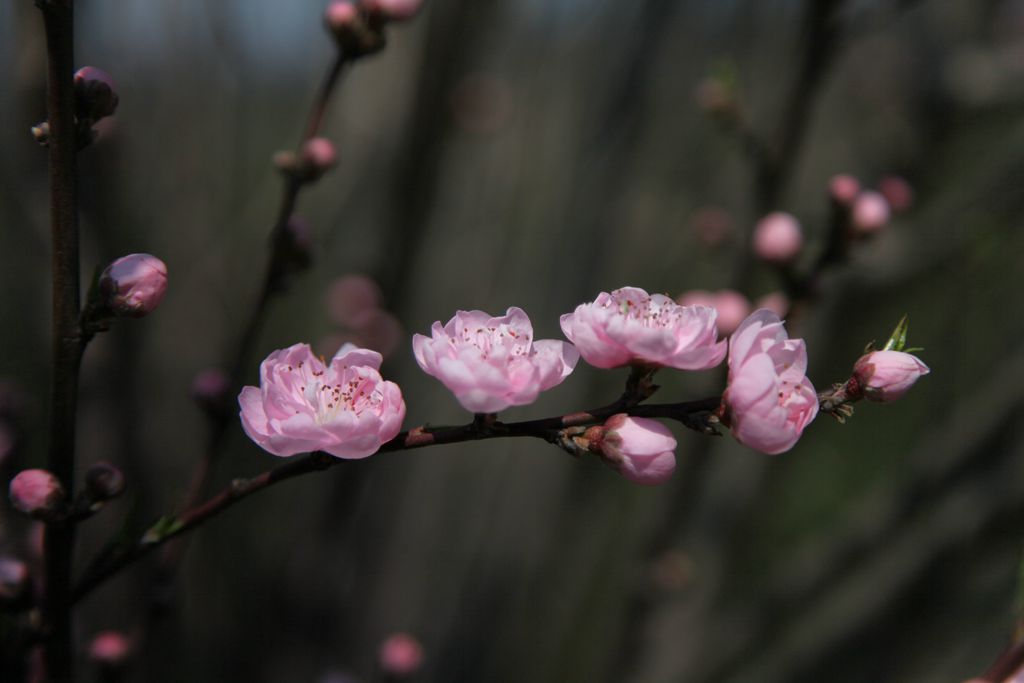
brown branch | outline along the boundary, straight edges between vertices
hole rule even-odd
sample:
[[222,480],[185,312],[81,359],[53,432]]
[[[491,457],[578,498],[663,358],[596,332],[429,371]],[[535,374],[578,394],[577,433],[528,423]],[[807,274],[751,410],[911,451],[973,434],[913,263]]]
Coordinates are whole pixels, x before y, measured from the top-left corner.
[[[46,37],[48,61],[47,101],[49,132],[49,164],[51,204],[52,265],[52,365],[50,419],[51,439],[47,467],[60,481],[70,496],[73,492],[74,452],[79,369],[84,346],[80,332],[79,249],[77,215],[75,98],[73,84],[74,61],[73,24],[73,6],[71,0],[39,0]],[[45,574],[42,607],[46,638],[44,647],[47,681],[73,681],[71,618],[71,582],[74,524],[53,523],[47,526],[44,540]]]
[[[439,428],[419,427],[402,433],[380,447],[379,452],[396,452],[437,445],[507,437],[531,437],[557,444],[560,430],[570,427],[599,424],[615,413],[626,412],[632,415],[672,419],[694,428],[701,417],[706,421],[721,403],[720,397],[673,404],[628,405],[630,399],[626,396],[603,408],[535,420],[507,423],[476,420],[465,425]],[[161,545],[197,527],[246,497],[280,482],[305,474],[327,469],[335,465],[352,461],[335,458],[319,451],[302,458],[291,460],[249,479],[236,479],[226,488],[203,503],[192,506],[176,517],[154,526],[130,546],[100,554],[85,571],[74,592],[74,600],[83,598],[107,579]]]

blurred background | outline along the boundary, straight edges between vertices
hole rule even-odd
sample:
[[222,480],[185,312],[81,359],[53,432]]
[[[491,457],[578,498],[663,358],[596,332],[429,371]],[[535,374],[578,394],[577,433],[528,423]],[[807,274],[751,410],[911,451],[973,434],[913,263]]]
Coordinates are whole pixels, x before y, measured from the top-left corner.
[[[159,576],[156,555],[122,573],[80,603],[75,630],[83,650],[95,632],[117,628],[139,639],[130,681],[277,683],[377,680],[377,647],[390,634],[405,630],[423,643],[424,663],[412,680],[446,682],[956,682],[983,671],[1008,641],[1017,620],[1016,587],[1024,524],[1024,279],[1024,3],[1019,0],[692,0],[430,0],[416,21],[391,27],[387,49],[347,72],[323,129],[339,150],[339,166],[301,196],[299,210],[311,228],[313,265],[276,299],[246,367],[250,384],[267,352],[304,340],[329,355],[347,329],[332,309],[331,284],[354,273],[373,277],[404,333],[383,371],[404,388],[409,426],[467,421],[451,394],[415,366],[407,338],[460,309],[526,309],[539,338],[561,337],[557,317],[604,290],[630,285],[675,295],[694,289],[737,289],[752,301],[781,288],[777,272],[752,258],[748,245],[755,220],[772,209],[794,213],[806,232],[805,266],[822,250],[829,223],[828,179],[846,172],[871,189],[892,174],[908,180],[914,196],[877,235],[856,243],[789,320],[790,335],[806,337],[815,386],[843,380],[867,342],[884,339],[903,313],[932,373],[898,404],[861,406],[845,426],[821,415],[794,450],[776,458],[677,428],[679,467],[672,481],[652,490],[629,483],[593,459],[576,461],[545,443],[495,441],[388,454],[282,484],[236,506],[192,535],[177,582]],[[324,2],[91,0],[76,3],[77,63],[106,69],[117,83],[121,108],[80,156],[83,277],[126,252],[150,252],[167,262],[171,287],[160,309],[143,320],[122,321],[89,346],[82,374],[79,460],[115,462],[128,474],[128,494],[81,527],[78,567],[121,528],[138,534],[180,502],[207,441],[207,423],[189,392],[197,372],[227,365],[258,294],[280,186],[270,155],[294,147],[335,46],[321,24]],[[0,5],[0,57],[8,86],[0,90],[0,282],[3,476],[45,462],[50,277],[45,156],[28,133],[44,116],[45,53],[38,10],[26,0]],[[617,397],[626,375],[580,364],[569,381],[502,418],[529,419],[601,405]],[[211,491],[280,463],[247,440],[234,421],[210,477]],[[661,372],[659,400],[689,400],[721,392],[722,374]],[[0,513],[0,551],[31,558],[32,529],[5,505]]]

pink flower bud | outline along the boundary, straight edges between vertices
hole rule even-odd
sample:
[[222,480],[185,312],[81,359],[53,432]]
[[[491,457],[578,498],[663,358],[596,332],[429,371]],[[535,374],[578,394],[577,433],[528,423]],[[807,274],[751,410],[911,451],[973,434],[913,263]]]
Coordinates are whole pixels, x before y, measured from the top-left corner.
[[525,312],[516,307],[510,307],[504,316],[494,317],[482,311],[460,311],[443,327],[439,320],[432,325],[430,338],[417,333],[413,338],[413,351],[418,364],[428,374],[438,379],[450,390],[465,409],[475,413],[495,413],[510,406],[526,405],[535,401],[540,392],[558,385],[571,373],[579,359],[579,353],[572,345],[560,340],[534,340],[532,324]]
[[691,227],[696,234],[699,240],[709,247],[715,247],[720,245],[730,237],[734,230],[732,217],[727,211],[719,207],[707,206],[696,211],[690,220]]
[[397,348],[403,339],[404,331],[401,324],[393,314],[381,309],[370,309],[362,312],[353,319],[351,327],[359,341],[360,346],[377,351],[385,358],[389,357]]
[[914,192],[912,186],[904,178],[894,175],[889,175],[882,178],[878,184],[878,191],[887,201],[894,212],[901,213],[910,209],[914,201]]
[[800,225],[796,218],[785,212],[773,212],[762,218],[756,226],[753,237],[753,247],[756,254],[759,258],[767,262],[777,264],[789,264],[799,255],[803,245],[803,238]]
[[94,502],[104,502],[115,498],[122,494],[126,487],[125,477],[122,471],[114,465],[104,462],[100,462],[90,466],[85,475],[85,487]]
[[859,194],[852,207],[851,224],[854,233],[865,236],[876,233],[886,226],[890,218],[890,206],[884,197],[876,191],[864,191]]
[[381,304],[382,294],[379,286],[374,280],[364,275],[352,274],[337,279],[328,288],[326,300],[326,307],[328,316],[333,322],[350,328],[355,320],[366,311],[379,308]]
[[599,368],[609,368],[635,364],[690,370],[710,369],[722,362],[726,350],[724,342],[718,342],[717,314],[714,309],[701,306],[681,306],[663,294],[649,294],[641,288],[626,287],[607,293],[602,291],[594,302],[579,305],[573,313],[562,315],[560,321],[563,332],[576,346],[581,356],[590,364]]
[[379,353],[349,345],[343,346],[327,364],[315,356],[308,344],[298,344],[271,353],[260,366],[261,387],[245,386],[239,396],[243,429],[250,438],[264,449],[279,457],[320,450],[342,459],[364,458],[376,452],[380,446],[398,435],[405,415],[405,404],[397,384],[382,379],[379,370],[382,359]]
[[152,255],[142,253],[126,255],[116,260],[106,267],[100,278],[100,291],[107,306],[117,315],[133,317],[141,317],[153,311],[159,304],[163,298],[167,288],[167,268],[161,260]]
[[318,137],[305,141],[300,152],[300,164],[302,172],[307,180],[314,180],[319,178],[334,166],[337,162],[337,154],[333,143],[326,138]]
[[930,369],[914,355],[903,352],[889,350],[872,352],[864,355],[855,363],[853,375],[861,392],[869,400],[883,402],[896,400],[904,395],[920,377],[929,373]]
[[192,398],[205,408],[215,408],[222,405],[230,388],[230,381],[227,373],[218,368],[208,368],[197,373],[193,379],[190,391]]
[[110,630],[98,633],[89,644],[89,659],[95,663],[105,667],[119,667],[125,664],[131,652],[131,646],[127,637],[122,632]]
[[43,519],[48,519],[53,517],[63,509],[65,494],[63,487],[58,479],[50,472],[40,469],[31,469],[21,471],[11,480],[9,488],[10,499],[14,507],[20,511],[34,518]]
[[368,13],[378,15],[388,21],[394,21],[398,22],[410,20],[417,14],[420,9],[422,4],[422,0],[361,0],[361,5]]
[[106,72],[94,67],[89,66],[79,69],[73,76],[76,101],[76,115],[81,119],[95,121],[111,115],[115,112],[118,104],[118,98],[112,78]]
[[670,430],[662,423],[654,419],[631,417],[625,414],[617,414],[608,419],[595,436],[597,437],[590,447],[598,450],[605,462],[628,480],[644,485],[656,485],[664,482],[673,474],[676,465],[674,452],[677,443]]
[[14,602],[24,595],[29,582],[29,573],[27,565],[22,561],[12,557],[2,556],[0,560],[0,604]]
[[416,673],[422,665],[423,657],[423,648],[419,641],[407,633],[395,633],[387,638],[380,646],[378,654],[380,667],[387,674],[398,677],[410,676]]
[[353,3],[347,0],[335,0],[328,5],[325,11],[324,20],[328,28],[335,34],[348,30],[357,25],[360,20],[359,16],[358,9]]
[[832,177],[829,184],[829,193],[833,201],[841,205],[849,207],[852,206],[860,192],[860,183],[855,177],[845,174],[841,174]]
[[754,309],[767,309],[776,315],[780,318],[784,318],[788,312],[791,304],[787,296],[782,291],[776,291],[765,295],[758,299],[754,305]]
[[743,444],[765,453],[776,454],[789,450],[797,442],[803,430],[818,414],[818,399],[813,387],[806,377],[807,357],[804,341],[800,339],[789,339],[782,322],[774,313],[760,309],[747,318],[730,338],[728,387],[723,397],[726,423],[730,425],[734,437]]
[[716,292],[714,306],[718,314],[718,325],[720,334],[728,335],[735,331],[743,321],[750,314],[751,306],[749,300],[742,294],[734,290],[725,289]]

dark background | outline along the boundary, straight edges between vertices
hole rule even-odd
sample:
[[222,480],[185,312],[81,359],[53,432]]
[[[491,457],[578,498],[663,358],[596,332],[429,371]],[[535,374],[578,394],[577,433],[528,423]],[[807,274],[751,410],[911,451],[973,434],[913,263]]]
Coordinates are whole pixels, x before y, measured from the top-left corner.
[[[432,0],[414,23],[393,27],[386,52],[355,66],[328,112],[325,133],[339,148],[340,166],[302,196],[299,208],[313,226],[315,266],[273,305],[247,376],[253,384],[265,353],[299,341],[319,342],[334,330],[323,305],[328,284],[345,273],[369,273],[410,335],[463,309],[525,308],[540,338],[559,337],[558,316],[603,291],[629,284],[667,293],[738,286],[754,299],[780,286],[774,272],[740,255],[757,215],[782,208],[802,220],[812,255],[828,228],[827,179],[845,171],[870,186],[886,173],[903,174],[917,191],[914,207],[823,279],[820,295],[789,328],[807,340],[815,386],[842,380],[867,341],[883,339],[904,312],[931,373],[899,404],[861,406],[846,426],[822,415],[792,452],[775,458],[678,429],[680,468],[671,482],[653,490],[632,485],[593,460],[575,461],[544,443],[498,441],[386,455],[284,484],[241,504],[195,534],[165,616],[145,618],[154,595],[152,561],[121,574],[82,603],[76,625],[79,642],[108,627],[145,635],[132,681],[247,682],[318,681],[331,670],[370,680],[377,644],[393,631],[408,630],[425,643],[423,681],[612,682],[960,681],[985,669],[1012,634],[1024,512],[1024,307],[1020,302],[1024,163],[1024,4],[1018,0],[837,1],[823,41],[808,43],[815,4],[791,1]],[[81,384],[80,461],[112,460],[129,474],[129,494],[82,528],[78,566],[124,524],[137,533],[179,501],[204,444],[204,419],[188,396],[194,373],[225,362],[257,293],[280,186],[269,156],[294,145],[334,46],[321,25],[322,2],[93,0],[76,3],[78,64],[102,67],[116,80],[122,104],[98,142],[80,155],[83,274],[128,252],[153,252],[168,263],[171,287],[161,308],[145,320],[123,322],[88,348]],[[5,475],[44,462],[50,282],[45,157],[27,131],[45,116],[43,30],[31,1],[0,5],[0,144],[1,376],[20,396],[18,448],[4,461]],[[768,190],[743,144],[698,108],[694,94],[703,78],[733,67],[754,134],[778,146],[790,121],[796,138]],[[409,425],[459,423],[467,418],[444,387],[418,370],[405,341],[383,370],[404,388]],[[564,384],[503,418],[525,419],[590,407],[617,397],[625,374],[581,365]],[[236,425],[211,478],[216,488],[281,462],[249,443]],[[685,401],[721,391],[720,374],[662,373],[660,399]],[[699,240],[691,219],[706,205],[723,207],[733,219],[731,238],[714,248]],[[29,528],[6,508],[0,517],[3,550],[25,555]]]

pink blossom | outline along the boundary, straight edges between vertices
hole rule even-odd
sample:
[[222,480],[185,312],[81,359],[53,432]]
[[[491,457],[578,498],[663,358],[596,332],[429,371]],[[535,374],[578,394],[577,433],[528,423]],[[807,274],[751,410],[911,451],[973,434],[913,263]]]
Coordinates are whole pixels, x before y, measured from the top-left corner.
[[889,350],[871,352],[859,358],[854,367],[854,377],[860,390],[867,399],[882,402],[893,401],[903,396],[919,378],[929,373],[930,369],[914,355],[898,351]]
[[912,207],[914,200],[914,190],[908,181],[901,176],[893,175],[887,175],[880,179],[878,185],[878,191],[886,200],[894,212],[899,213],[905,212]]
[[320,450],[339,458],[352,459],[369,456],[399,433],[405,413],[405,406],[399,387],[392,382],[383,380],[378,370],[382,359],[379,353],[346,344],[326,364],[314,355],[308,344],[298,344],[269,354],[260,367],[260,387],[245,386],[239,396],[243,428],[249,437],[268,452],[280,456]]
[[400,632],[390,636],[381,644],[378,655],[381,669],[392,676],[402,677],[411,675],[417,672],[422,664],[423,656],[423,648],[419,641],[409,634]]
[[863,191],[858,196],[853,205],[851,219],[851,225],[855,233],[865,235],[876,233],[886,226],[890,218],[890,207],[884,196],[877,192],[871,191]]
[[659,421],[646,418],[631,417],[625,414],[617,414],[608,419],[602,428],[597,429],[594,435],[596,442],[590,447],[599,451],[605,462],[628,480],[645,485],[655,485],[666,481],[674,472],[676,464],[674,451],[677,443],[670,430]]
[[167,267],[161,260],[149,254],[137,253],[120,257],[107,266],[101,275],[99,285],[106,304],[115,314],[132,317],[141,317],[153,311],[162,300],[167,288]]
[[608,293],[602,291],[594,302],[579,305],[573,313],[561,316],[561,326],[564,333],[577,347],[584,360],[598,368],[610,368],[633,364],[670,367],[686,370],[698,370],[711,368],[721,363],[726,351],[725,341],[717,342],[716,310],[706,306],[681,306],[665,295],[648,293],[636,287],[627,287]]
[[439,321],[433,324],[431,338],[417,333],[413,338],[414,356],[422,369],[439,380],[454,393],[460,404],[468,410],[477,413],[495,413],[507,407],[532,403],[540,392],[560,384],[572,371],[580,356],[573,346],[561,340],[533,340],[533,329],[527,314],[517,307],[510,307],[505,316],[493,317],[482,311],[460,311],[443,327]]
[[98,633],[91,642],[89,648],[89,658],[94,662],[104,666],[119,666],[124,664],[130,653],[131,647],[128,639],[122,632],[111,630]]
[[730,338],[728,387],[723,398],[726,409],[726,418],[736,439],[747,446],[768,454],[776,454],[789,450],[798,440],[803,430],[818,413],[818,400],[814,389],[806,375],[807,359],[805,343],[802,339],[789,339],[782,322],[776,314],[764,309],[752,313]]
[[835,203],[848,207],[852,206],[857,197],[860,192],[860,183],[855,177],[845,174],[840,174],[832,177],[829,184],[829,193]]
[[792,262],[799,254],[803,245],[803,237],[800,225],[796,218],[789,213],[778,211],[764,216],[756,225],[753,236],[753,247],[757,256],[764,261],[777,264],[786,264]]
[[55,475],[46,470],[40,469],[28,469],[20,472],[10,481],[9,492],[11,502],[16,509],[30,516],[42,519],[55,514],[63,506],[65,493],[62,485]]

